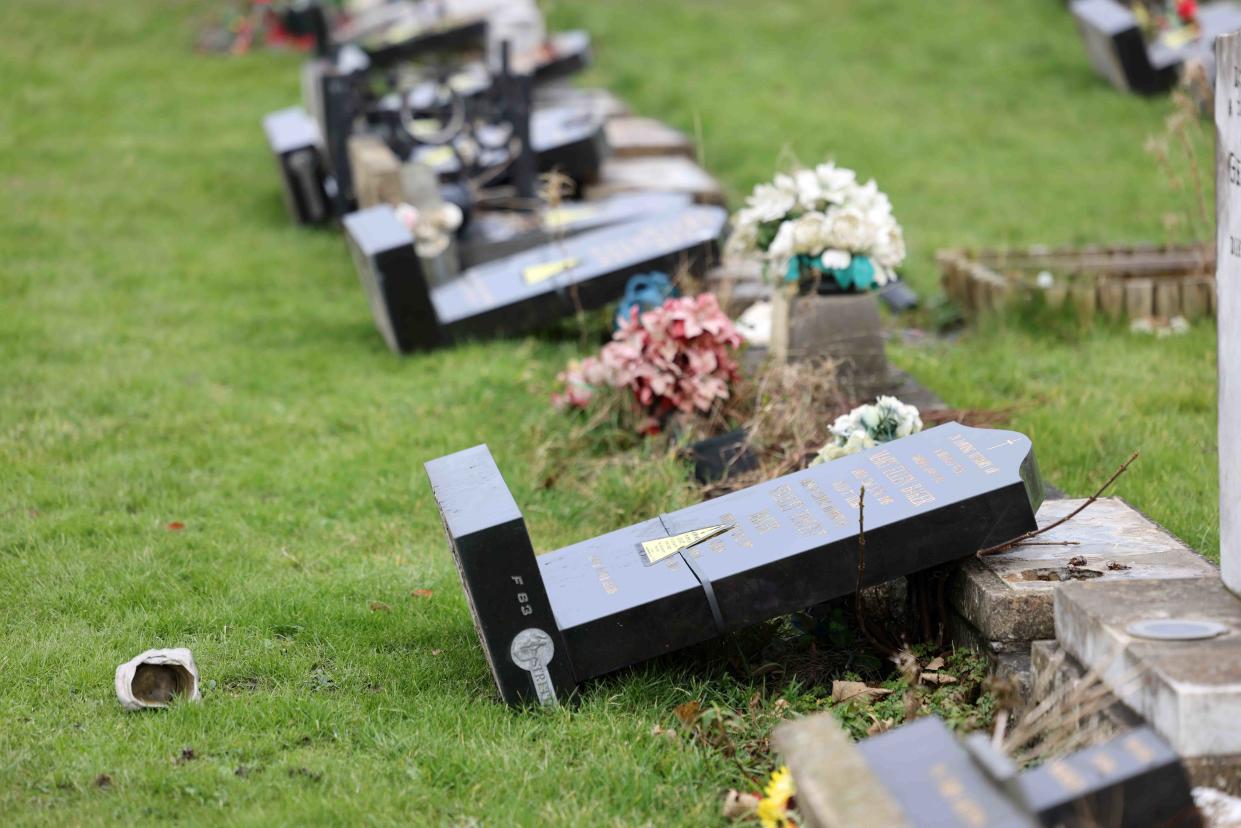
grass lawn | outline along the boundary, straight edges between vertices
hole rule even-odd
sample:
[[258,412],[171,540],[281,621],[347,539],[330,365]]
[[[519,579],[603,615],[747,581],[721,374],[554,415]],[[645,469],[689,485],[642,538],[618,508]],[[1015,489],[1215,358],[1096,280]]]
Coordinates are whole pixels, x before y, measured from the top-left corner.
[[[550,549],[686,501],[682,469],[652,449],[643,468],[585,460],[570,484],[543,489],[545,448],[564,423],[546,404],[553,377],[576,345],[537,338],[474,345],[398,361],[379,341],[339,234],[290,228],[258,120],[297,99],[297,55],[260,53],[240,58],[195,55],[189,46],[207,3],[8,0],[0,29],[0,173],[6,208],[0,227],[0,805],[5,824],[183,820],[251,824],[700,824],[717,820],[721,791],[749,783],[723,753],[652,734],[678,703],[697,698],[743,708],[762,684],[738,681],[711,659],[670,659],[592,685],[576,710],[516,715],[498,706],[421,468],[422,461],[486,440],[524,510],[537,545]],[[827,153],[877,179],[892,197],[911,244],[910,280],[930,291],[934,248],[948,244],[1160,239],[1173,193],[1140,148],[1161,126],[1168,104],[1117,95],[1090,74],[1071,21],[1058,4],[948,2],[933,4],[852,3],[703,1],[595,2],[556,3],[554,20],[592,29],[599,59],[591,78],[612,86],[636,108],[702,134],[707,162],[738,194],[769,173],[784,146],[809,162]],[[1146,454],[1118,490],[1206,553],[1217,549],[1213,327],[1158,343],[1107,330],[1082,338],[1011,322],[971,334],[953,347],[894,348],[894,356],[956,405],[1018,408],[1013,423],[1031,434],[1048,477],[1074,494],[1088,491],[1136,447]],[[153,715],[124,715],[112,695],[113,667],[149,646],[191,646],[206,680],[204,703]],[[816,707],[817,693],[785,690],[796,711]],[[755,703],[763,722],[777,699],[761,692]]]

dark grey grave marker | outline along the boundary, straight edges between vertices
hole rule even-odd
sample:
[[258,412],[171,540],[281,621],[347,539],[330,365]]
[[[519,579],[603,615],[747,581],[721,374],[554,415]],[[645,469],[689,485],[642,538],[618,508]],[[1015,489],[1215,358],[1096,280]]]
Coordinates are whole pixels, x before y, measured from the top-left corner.
[[727,215],[721,208],[694,206],[587,232],[466,269],[460,276],[444,284],[430,288],[419,263],[410,234],[387,205],[380,205],[345,216],[346,236],[381,331],[392,350],[403,353],[463,339],[523,332],[573,314],[579,306],[588,311],[620,298],[629,275],[653,270],[674,271],[683,263],[700,276],[715,259]]
[[1120,734],[1104,743],[1022,772],[980,732],[959,740],[942,720],[931,715],[855,744],[851,743],[831,714],[820,714],[778,727],[774,739],[797,783],[799,809],[810,824],[878,824],[898,824],[907,828],[1037,828],[1077,828],[1157,826],[1183,828],[1201,825],[1201,817],[1194,805],[1188,777],[1174,750],[1148,726]]
[[459,247],[462,265],[468,267],[512,255],[528,248],[610,225],[615,225],[672,212],[690,206],[691,200],[687,195],[674,193],[644,193],[617,196],[594,202],[566,202],[560,207],[540,215],[510,211],[478,211],[473,216]]
[[321,149],[321,140],[316,122],[300,107],[293,107],[268,114],[263,120],[263,127],[281,179],[285,205],[292,219],[299,224],[319,224],[332,216],[324,189],[325,169]]
[[[1021,434],[948,424],[855,455],[769,481],[535,557],[521,517],[486,446],[479,446],[425,464],[433,489],[502,698],[511,703],[545,699],[529,672],[514,675],[507,647],[530,626],[530,615],[538,611],[553,654],[548,664],[556,697],[563,700],[580,682],[855,590],[858,571],[858,509],[861,486],[865,486],[865,585],[873,585],[972,555],[976,550],[1032,530],[1044,489],[1029,440]],[[649,565],[640,544],[722,525],[732,529]],[[479,594],[491,596],[484,607]]]

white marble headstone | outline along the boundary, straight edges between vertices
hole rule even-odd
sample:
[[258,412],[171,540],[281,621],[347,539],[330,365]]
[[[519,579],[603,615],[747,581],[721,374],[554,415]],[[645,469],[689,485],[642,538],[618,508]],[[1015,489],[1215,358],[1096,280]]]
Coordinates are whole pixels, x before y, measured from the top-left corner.
[[1220,473],[1221,563],[1223,579],[1230,590],[1241,595],[1241,32],[1219,36],[1215,43],[1217,71],[1215,102],[1217,173],[1216,201],[1217,211],[1217,268],[1216,272],[1219,394],[1218,431]]

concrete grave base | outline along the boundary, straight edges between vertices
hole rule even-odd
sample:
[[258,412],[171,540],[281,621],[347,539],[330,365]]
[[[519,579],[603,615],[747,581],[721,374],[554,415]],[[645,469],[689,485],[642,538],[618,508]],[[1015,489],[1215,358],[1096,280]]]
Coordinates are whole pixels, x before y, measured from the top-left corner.
[[679,192],[691,194],[698,204],[724,205],[725,199],[721,184],[694,161],[678,156],[659,156],[634,158],[610,158],[602,163],[597,183],[586,186],[584,195],[588,201],[619,193],[640,191]]
[[885,392],[891,384],[890,368],[885,353],[882,324],[876,295],[872,293],[829,295],[789,295],[791,291],[787,287],[773,292],[772,357],[777,360],[794,362],[828,356],[838,363],[839,378],[846,391],[858,399],[868,399]]
[[[1058,642],[1086,668],[1098,671],[1118,697],[1150,723],[1186,758],[1230,764],[1241,750],[1241,601],[1216,578],[1186,578],[1170,580],[1072,583],[1062,585],[1055,598],[1055,623]],[[1191,641],[1162,641],[1136,637],[1128,630],[1131,622],[1169,618],[1209,621],[1223,625],[1227,632],[1214,638]]]
[[685,134],[655,119],[644,117],[629,116],[612,118],[605,123],[605,131],[607,142],[613,156],[617,158],[629,158],[659,156],[679,156],[692,160],[697,156],[693,144]]

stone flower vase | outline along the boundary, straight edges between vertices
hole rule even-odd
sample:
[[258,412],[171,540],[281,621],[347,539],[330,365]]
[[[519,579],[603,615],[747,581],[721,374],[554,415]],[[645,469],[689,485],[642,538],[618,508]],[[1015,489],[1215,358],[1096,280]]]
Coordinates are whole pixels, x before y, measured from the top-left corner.
[[783,283],[774,288],[770,354],[779,364],[826,357],[837,363],[841,384],[846,392],[859,398],[874,396],[889,389],[891,384],[890,369],[885,353],[881,319],[876,292],[823,294],[799,292],[797,283]]

